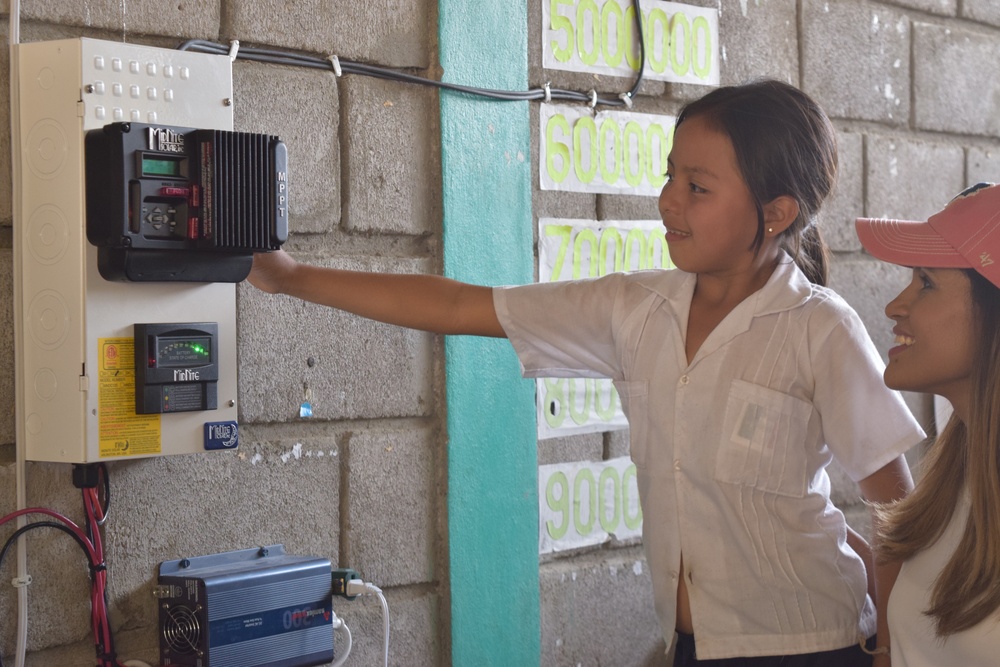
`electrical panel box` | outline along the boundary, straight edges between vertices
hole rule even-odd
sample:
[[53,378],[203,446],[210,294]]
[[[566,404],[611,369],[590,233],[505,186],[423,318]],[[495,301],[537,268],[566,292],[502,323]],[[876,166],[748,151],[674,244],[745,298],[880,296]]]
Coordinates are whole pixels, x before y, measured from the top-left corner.
[[[232,131],[232,65],[228,57],[81,38],[15,45],[12,54],[12,69],[16,74],[20,136],[14,137],[14,278],[17,414],[17,440],[28,460],[81,463],[232,448],[238,443],[237,409],[236,286],[233,282],[111,282],[99,273],[97,248],[86,237],[85,133],[116,123],[138,123]],[[213,397],[198,410],[169,411],[160,386],[160,410],[136,411],[136,347],[148,344],[148,332],[137,331],[135,324],[158,324],[177,331],[212,323]],[[158,353],[176,361],[181,350],[160,348]],[[194,343],[201,334],[180,333],[180,338]],[[195,381],[193,372],[178,380]],[[146,373],[147,386],[157,382]]]
[[282,545],[265,547],[176,560],[160,563],[154,594],[159,600],[159,627],[162,664],[174,667],[303,667],[330,663],[334,658],[331,563],[328,559],[287,555]]

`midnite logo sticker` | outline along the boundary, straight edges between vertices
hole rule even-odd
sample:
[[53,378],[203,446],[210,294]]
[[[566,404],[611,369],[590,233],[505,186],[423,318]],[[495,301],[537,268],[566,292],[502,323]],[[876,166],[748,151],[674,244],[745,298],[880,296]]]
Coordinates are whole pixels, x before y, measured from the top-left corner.
[[185,136],[167,128],[147,127],[148,137],[148,146],[150,150],[164,152],[183,153],[185,149]]

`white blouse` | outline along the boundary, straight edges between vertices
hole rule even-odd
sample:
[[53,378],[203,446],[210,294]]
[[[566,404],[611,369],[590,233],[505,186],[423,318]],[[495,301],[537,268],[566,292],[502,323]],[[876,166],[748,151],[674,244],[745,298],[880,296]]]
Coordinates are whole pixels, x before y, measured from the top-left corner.
[[643,511],[643,540],[653,584],[655,604],[668,645],[674,637],[677,577],[686,576],[699,659],[806,653],[846,647],[875,632],[875,609],[866,594],[866,571],[860,558],[847,546],[845,516],[829,501],[830,481],[825,468],[834,456],[854,481],[871,475],[925,436],[897,393],[884,388],[883,364],[857,314],[832,290],[812,285],[790,260],[779,266],[765,286],[736,307],[706,339],[690,364],[686,360],[684,340],[696,276],[677,270],[614,274],[599,279],[494,289],[494,305],[528,377],[611,377],[630,423],[630,443]]

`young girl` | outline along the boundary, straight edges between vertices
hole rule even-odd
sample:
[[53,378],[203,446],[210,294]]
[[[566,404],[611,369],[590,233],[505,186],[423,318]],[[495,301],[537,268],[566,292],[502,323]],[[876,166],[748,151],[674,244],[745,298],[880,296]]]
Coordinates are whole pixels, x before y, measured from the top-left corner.
[[[493,289],[454,282],[441,277],[361,274],[300,265],[282,252],[257,256],[249,280],[264,291],[284,293],[390,323],[442,333],[510,337],[528,377],[611,377],[627,414],[644,519],[643,540],[652,577],[656,606],[668,646],[680,632],[675,665],[710,664],[770,665],[871,665],[862,643],[876,632],[876,615],[861,558],[847,545],[848,527],[830,500],[826,466],[835,456],[870,501],[887,502],[903,496],[912,485],[902,453],[924,436],[897,394],[886,389],[881,381],[882,363],[857,315],[824,284],[826,251],[812,220],[835,179],[836,141],[827,116],[803,92],[773,80],[715,90],[680,111],[659,205],[675,270],[615,274],[596,279]],[[879,600],[885,600],[895,572],[888,566],[875,573]],[[882,628],[877,643],[888,644]]]
[[894,322],[897,346],[889,351],[890,359],[884,378],[888,387],[939,394],[949,400],[955,411],[925,459],[923,476],[912,497],[883,509],[879,558],[904,563],[888,606],[893,667],[928,667],[941,665],[984,666],[1000,662],[1000,332],[1000,185],[980,184],[964,192],[925,223],[862,219],[856,224],[864,247],[877,258],[914,268],[912,281],[885,309]]

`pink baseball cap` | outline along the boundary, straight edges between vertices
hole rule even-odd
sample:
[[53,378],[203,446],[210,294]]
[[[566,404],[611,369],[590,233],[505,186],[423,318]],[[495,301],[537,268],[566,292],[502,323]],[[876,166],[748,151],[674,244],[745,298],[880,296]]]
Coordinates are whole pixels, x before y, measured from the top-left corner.
[[861,243],[870,254],[882,260],[899,265],[913,267],[974,269],[1000,289],[1000,184],[980,183],[965,190],[957,196],[941,211],[933,215],[925,222],[887,219],[857,218],[856,227]]

